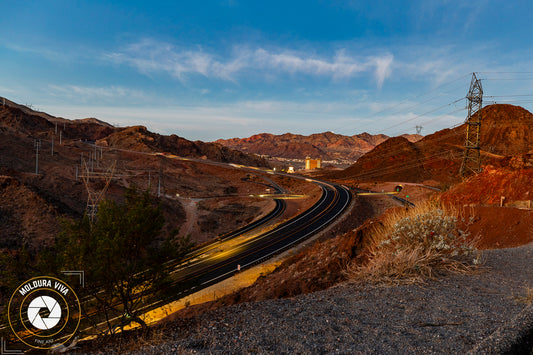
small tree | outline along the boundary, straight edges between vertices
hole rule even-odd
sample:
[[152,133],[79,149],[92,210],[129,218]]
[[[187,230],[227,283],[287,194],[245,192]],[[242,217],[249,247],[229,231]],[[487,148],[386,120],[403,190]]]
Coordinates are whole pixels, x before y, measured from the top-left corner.
[[[170,259],[181,259],[191,246],[187,238],[181,238],[175,243],[173,234],[165,239],[160,238],[164,223],[164,219],[160,206],[154,207],[148,192],[140,194],[134,189],[127,189],[123,204],[108,200],[104,201],[100,204],[96,221],[91,224],[87,216],[78,221],[66,223],[57,243],[56,250],[61,254],[59,260],[63,267],[72,270],[81,270],[85,272],[86,284],[85,291],[93,302],[83,305],[89,316],[96,309],[99,315],[104,314],[109,331],[113,334],[114,324],[111,319],[118,316],[121,320],[120,327],[133,321],[145,328],[146,324],[140,317],[140,307],[159,287],[167,279],[168,271],[164,266],[164,262]],[[95,324],[104,319],[97,317],[90,317]]]

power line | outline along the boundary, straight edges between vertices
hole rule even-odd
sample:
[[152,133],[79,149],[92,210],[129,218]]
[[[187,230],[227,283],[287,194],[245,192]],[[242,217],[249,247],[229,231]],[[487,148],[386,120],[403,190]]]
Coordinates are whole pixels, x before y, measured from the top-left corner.
[[465,98],[463,97],[445,105],[443,105],[439,107],[428,111],[411,118],[401,122],[388,127],[378,132],[383,132],[392,128],[397,127],[406,123],[414,120],[440,110],[444,108],[452,105],[463,100]]
[[520,94],[518,95],[484,95],[485,98],[489,98],[506,97],[533,97],[533,94]]
[[[395,105],[373,113],[363,118],[367,120],[378,116],[384,114],[382,113],[391,112],[391,114],[396,114],[404,112],[406,113],[410,110],[435,99],[443,96],[441,95],[436,95],[429,98],[424,101],[399,110],[393,111],[397,108],[409,102],[429,95],[447,86],[457,82],[464,79],[471,74],[467,74],[457,78],[441,84],[434,88],[424,93],[404,100]],[[358,125],[358,129],[363,130],[367,127],[375,124],[369,122],[368,124]],[[407,119],[409,120],[402,121],[393,126],[395,127],[398,126],[411,121],[414,119]],[[392,127],[387,127],[378,132],[383,132],[387,130]],[[340,128],[347,129],[346,125],[341,127],[337,127],[339,130]],[[416,116],[419,117],[427,113],[427,112]],[[447,94],[454,90],[450,90],[445,92]]]
[[[441,155],[459,150],[462,147],[458,146],[452,149],[444,151],[438,153],[427,157],[423,157],[412,159],[405,161],[401,164],[395,165],[392,170],[387,170],[388,173],[392,172],[401,171],[411,168],[419,166],[419,161],[423,161]],[[397,151],[388,151],[385,153],[371,156],[373,160],[379,160],[383,161],[389,158],[396,157],[398,153]],[[433,143],[437,143],[451,137],[464,135],[462,131],[451,131],[450,133],[444,134],[440,136],[436,139],[432,140]],[[367,171],[361,174],[357,174],[356,177],[362,176],[366,177],[379,176],[383,174],[383,168],[376,168],[369,171]]]
[[[425,121],[421,122],[421,124],[425,125],[436,122],[443,119],[444,118],[448,118],[448,115],[451,115],[458,112],[466,110],[466,108],[461,108],[459,109],[453,110]],[[393,133],[392,132],[392,136],[397,136],[402,134],[404,132],[398,131],[397,131]],[[460,125],[464,122],[462,122],[452,126],[454,127],[458,125]]]
[[533,71],[520,71],[522,72],[514,71],[516,72],[510,71],[486,71],[482,72],[476,72],[479,74],[533,74]]
[[[415,157],[417,158],[405,161],[400,164],[385,168],[379,167],[362,172],[353,176],[352,178],[361,179],[366,179],[383,176],[385,174],[391,174],[418,167],[423,167],[423,163],[434,158],[450,154],[454,160],[461,158],[460,150],[462,146],[455,146],[449,143],[443,143],[451,146],[452,148],[429,156]],[[451,130],[449,133],[440,135],[437,139],[432,139],[432,143],[437,143],[453,137],[465,135],[463,130],[452,130],[465,123],[461,124],[447,128]],[[392,157],[396,157],[398,153],[397,151],[389,151],[386,153],[371,156],[373,160],[385,160]],[[502,126],[509,127],[509,125],[503,123],[495,122],[488,125],[486,123],[484,127],[489,130],[493,128]],[[453,157],[456,153],[458,157]]]
[[529,81],[533,80],[533,77],[529,77],[525,78],[484,78],[483,81]]
[[[352,177],[357,178],[367,178],[381,176],[384,174],[389,174],[420,166],[426,161],[430,159],[450,153],[457,152],[459,146],[427,157],[418,157],[394,166],[390,169],[386,168],[378,168],[363,172]],[[467,97],[475,100],[473,102],[469,100],[470,111],[468,117],[472,117],[474,113],[480,110],[483,106],[481,81],[473,73],[473,80],[471,83],[471,89]],[[497,95],[485,96],[492,98],[522,98],[533,97],[533,95],[525,94],[520,94],[516,95]],[[451,131],[450,133],[438,136],[440,137],[433,142],[438,142],[453,136],[463,135],[464,133],[460,131]],[[389,152],[371,156],[374,160],[390,158],[396,156],[397,152]],[[429,111],[418,116],[421,116],[436,111],[444,107],[449,106],[462,100],[462,98],[451,103]],[[500,126],[504,126],[508,127],[510,125],[497,122],[494,122],[486,126],[489,129]],[[533,100],[498,100],[506,102],[533,102]],[[456,128],[464,123],[453,125],[450,129]],[[405,122],[401,122],[388,128],[396,127]],[[474,92],[472,92],[472,83],[476,84]],[[450,112],[453,113],[464,110],[464,108]],[[442,116],[438,118],[430,120],[429,122],[439,120]],[[474,98],[479,94],[479,102]],[[465,150],[469,145],[465,142]],[[475,144],[471,146],[475,146],[479,148],[479,144]],[[477,142],[477,140],[474,133],[474,138]],[[410,118],[407,122],[415,118]],[[479,162],[480,167],[480,159],[475,163]],[[474,128],[474,132],[478,130]],[[469,119],[467,117],[467,124]]]
[[450,149],[425,157],[420,157],[420,159],[414,160],[410,160],[411,163],[392,167],[388,168],[382,168],[376,169],[360,174],[355,175],[354,178],[362,179],[366,179],[378,177],[388,174],[392,174],[411,169],[418,167],[424,169],[423,163],[427,161],[431,160],[437,157],[441,157],[457,151],[456,149]]

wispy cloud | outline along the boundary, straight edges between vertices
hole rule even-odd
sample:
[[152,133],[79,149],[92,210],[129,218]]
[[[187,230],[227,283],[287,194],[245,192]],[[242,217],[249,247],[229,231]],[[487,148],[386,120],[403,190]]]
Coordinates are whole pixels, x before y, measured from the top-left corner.
[[382,56],[373,56],[360,58],[348,55],[345,50],[339,50],[332,56],[319,56],[314,54],[286,49],[269,50],[261,47],[257,48],[237,48],[226,58],[201,49],[186,49],[150,39],[145,39],[139,42],[129,45],[122,50],[105,55],[107,59],[117,63],[130,65],[145,74],[158,73],[167,73],[176,78],[183,81],[190,75],[199,75],[212,79],[219,79],[231,81],[238,81],[239,75],[253,71],[257,74],[271,77],[274,72],[280,75],[299,75],[311,77],[321,77],[335,80],[355,77],[364,73],[374,74],[377,86],[381,86],[390,74],[394,57],[388,53]]
[[124,98],[133,99],[137,99],[145,97],[144,93],[140,91],[120,86],[96,87],[81,86],[75,85],[48,85],[49,93],[53,96],[60,96],[64,98],[74,98],[82,102],[86,102],[90,100],[100,100],[107,101]]
[[26,46],[9,42],[5,42],[1,44],[6,48],[12,51],[33,55],[45,58],[53,62],[66,61],[67,54],[63,52],[63,53],[54,50],[49,48],[33,46]]
[[375,58],[375,75],[378,86],[378,88],[382,86],[384,81],[391,75],[391,70],[392,72],[391,66],[393,62],[393,57],[394,56],[390,55],[388,56]]
[[3,93],[8,93],[10,94],[15,93],[15,90],[14,90],[10,88],[4,87],[0,87],[0,94]]
[[182,49],[170,44],[159,42],[149,39],[144,39],[139,42],[129,45],[121,51],[104,55],[107,59],[120,64],[125,63],[135,68],[144,74],[148,74],[160,72],[167,73],[180,80],[185,80],[187,75],[194,74],[198,74],[207,77],[230,79],[231,73],[240,69],[240,65],[236,61],[224,63],[215,59],[214,55],[205,52],[199,49],[193,50]]

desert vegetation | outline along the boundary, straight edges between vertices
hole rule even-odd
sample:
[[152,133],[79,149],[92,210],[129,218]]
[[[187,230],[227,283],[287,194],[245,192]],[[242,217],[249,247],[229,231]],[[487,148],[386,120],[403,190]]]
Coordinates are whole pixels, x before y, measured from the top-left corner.
[[162,237],[162,229],[165,221],[160,206],[155,206],[148,192],[141,193],[131,187],[126,192],[124,202],[120,203],[108,200],[100,204],[96,220],[92,223],[86,215],[78,221],[64,223],[64,229],[58,239],[54,252],[54,258],[59,269],[84,270],[87,278],[87,286],[83,290],[83,296],[90,296],[95,302],[85,311],[89,314],[95,313],[93,308],[98,309],[97,315],[104,315],[110,333],[114,333],[114,325],[109,319],[121,314],[120,326],[135,322],[146,328],[145,322],[140,318],[140,308],[147,299],[151,295],[167,281],[168,271],[164,266],[165,261],[182,258],[190,249],[192,245],[186,237],[178,237],[173,234]]
[[468,234],[458,228],[458,218],[455,210],[435,202],[430,202],[408,210],[398,209],[392,211],[384,216],[383,221],[375,224],[369,238],[367,247],[359,259],[349,264],[345,272],[350,281],[364,283],[368,282],[385,284],[422,282],[447,272],[472,272],[481,264],[481,254],[477,251],[474,240],[467,238]]
[[43,274],[61,277],[61,270],[84,270],[85,285],[76,290],[79,296],[86,301],[82,303],[82,311],[84,318],[84,326],[93,328],[97,334],[113,334],[118,330],[131,323],[136,323],[146,330],[146,324],[140,316],[142,307],[151,300],[158,297],[163,297],[162,292],[169,284],[169,270],[166,266],[167,261],[179,262],[193,246],[188,237],[177,236],[177,231],[167,234],[162,230],[165,222],[161,206],[148,192],[140,192],[134,188],[128,188],[125,193],[123,201],[104,200],[100,204],[96,218],[92,220],[86,215],[76,220],[63,219],[62,228],[54,244],[39,252],[29,251],[24,247],[19,253],[0,254],[0,276],[3,280],[1,292],[5,295],[23,281],[32,277]]

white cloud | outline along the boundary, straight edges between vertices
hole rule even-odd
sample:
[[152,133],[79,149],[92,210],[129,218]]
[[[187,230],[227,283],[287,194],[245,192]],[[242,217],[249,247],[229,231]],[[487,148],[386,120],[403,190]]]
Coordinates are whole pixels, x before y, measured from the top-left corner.
[[144,39],[137,43],[132,44],[128,46],[122,51],[105,55],[107,59],[117,63],[125,63],[137,69],[144,74],[150,74],[156,72],[160,72],[167,73],[180,80],[185,80],[187,74],[199,74],[208,77],[213,77],[229,79],[232,71],[237,69],[234,63],[229,63],[225,64],[216,60],[213,55],[206,53],[201,50],[192,50],[182,49],[167,43],[157,42],[150,39]]
[[153,73],[167,73],[183,82],[191,75],[199,75],[209,78],[219,79],[236,82],[240,74],[252,73],[269,77],[276,74],[282,76],[287,74],[336,79],[353,78],[363,73],[374,73],[377,85],[381,86],[390,75],[394,57],[390,54],[359,58],[347,55],[345,50],[339,50],[332,57],[319,56],[305,52],[285,49],[269,50],[260,47],[255,49],[245,48],[239,48],[226,58],[221,58],[200,48],[196,49],[184,49],[167,43],[159,42],[149,39],[145,39],[137,43],[129,45],[122,50],[114,53],[107,54],[106,58],[116,63],[130,65],[146,75]]
[[345,51],[339,51],[332,59],[320,58],[304,53],[294,53],[289,51],[271,52],[261,48],[256,50],[251,57],[252,61],[251,65],[260,69],[274,69],[292,74],[302,73],[307,75],[316,76],[328,76],[336,79],[353,77],[362,72],[368,71],[373,66],[377,66],[379,58],[370,60],[365,62],[360,62],[351,57],[345,55]]
[[380,88],[383,84],[384,80],[388,78],[390,76],[391,72],[391,66],[393,62],[393,57],[394,56],[390,55],[389,56],[381,57],[375,59],[375,64],[376,68],[375,71],[375,75],[378,86]]

